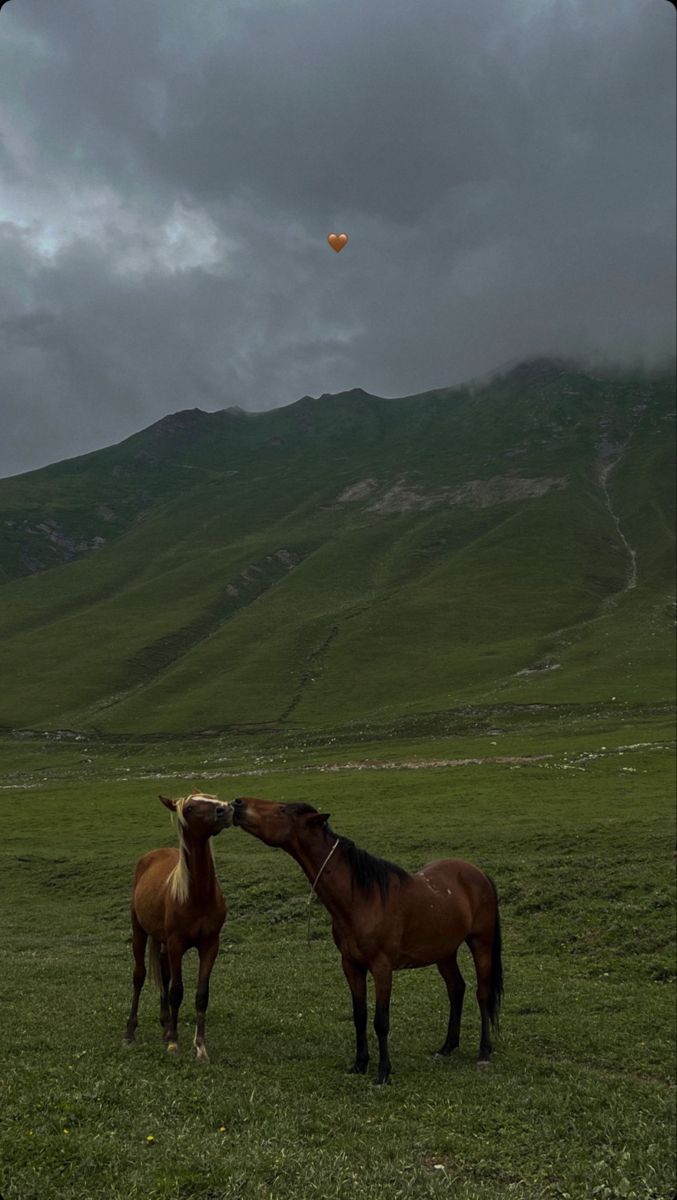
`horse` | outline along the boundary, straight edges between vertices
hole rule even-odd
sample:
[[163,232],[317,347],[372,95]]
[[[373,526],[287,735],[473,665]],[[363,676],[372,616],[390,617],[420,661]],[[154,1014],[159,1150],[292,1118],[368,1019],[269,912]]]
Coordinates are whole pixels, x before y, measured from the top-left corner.
[[388,1083],[391,1073],[388,1042],[393,971],[436,965],[447,988],[450,1010],[446,1039],[437,1053],[447,1057],[458,1047],[465,983],[457,963],[457,950],[465,940],[474,959],[481,1024],[479,1064],[488,1064],[492,1053],[491,1028],[498,1030],[503,981],[498,895],[493,881],[475,866],[459,859],[433,861],[414,874],[358,848],[350,839],[336,834],[328,824],[330,814],[303,803],[277,803],[244,796],[233,801],[233,823],[270,846],[283,848],[297,861],[312,885],[311,897],[316,896],[330,912],[334,941],[340,953],[343,971],[351,993],[357,1050],[351,1073],[366,1074],[369,1058],[367,1038],[367,972],[372,973],[375,989],[374,1027],[379,1046],[378,1084]]
[[149,966],[152,977],[160,989],[160,1018],[168,1053],[178,1052],[178,1013],[183,998],[182,959],[187,949],[197,947],[199,957],[194,1044],[198,1060],[208,1061],[204,1032],[209,996],[209,980],[219,949],[220,933],[226,914],[226,904],[216,876],[212,838],[232,823],[232,805],[219,802],[218,798],[193,791],[188,797],[175,800],[160,795],[159,799],[177,818],[180,847],[155,849],[144,855],[136,864],[131,905],[132,945],[134,960],[132,1002],[124,1039],[126,1045],[134,1042],[140,993],[146,977],[145,950],[149,938]]

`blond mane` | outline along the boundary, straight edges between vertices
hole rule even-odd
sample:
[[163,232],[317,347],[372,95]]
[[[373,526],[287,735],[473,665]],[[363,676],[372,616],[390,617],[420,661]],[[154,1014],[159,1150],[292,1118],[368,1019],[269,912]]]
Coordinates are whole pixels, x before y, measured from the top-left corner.
[[[218,797],[198,792],[192,792],[187,796],[176,801],[174,813],[176,817],[179,839],[179,860],[168,876],[167,883],[171,898],[178,903],[184,903],[188,897],[190,881],[190,871],[188,863],[188,851],[185,843],[184,832],[186,821],[183,810],[189,800],[194,799],[204,800],[219,803]],[[209,837],[209,848],[213,862],[215,861],[213,839]]]

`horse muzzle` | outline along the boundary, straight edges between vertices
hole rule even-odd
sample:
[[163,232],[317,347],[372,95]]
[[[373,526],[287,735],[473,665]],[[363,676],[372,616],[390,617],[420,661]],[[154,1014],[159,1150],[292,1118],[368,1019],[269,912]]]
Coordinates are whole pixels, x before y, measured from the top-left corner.
[[219,828],[219,830],[231,827],[234,822],[234,814],[233,805],[229,803],[230,804],[220,805],[218,809],[217,808],[216,818]]
[[231,807],[233,815],[232,820],[233,825],[238,826],[242,825],[246,816],[246,802],[238,798],[232,802]]

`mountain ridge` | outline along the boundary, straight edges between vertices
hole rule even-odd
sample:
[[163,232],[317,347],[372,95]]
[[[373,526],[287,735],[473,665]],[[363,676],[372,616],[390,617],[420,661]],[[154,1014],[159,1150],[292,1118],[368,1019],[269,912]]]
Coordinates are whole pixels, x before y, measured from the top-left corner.
[[[495,700],[610,698],[664,700],[670,696],[672,596],[674,380],[670,373],[592,376],[560,360],[534,360],[484,386],[463,385],[390,400],[356,389],[254,414],[183,409],[104,449],[0,483],[0,631],[4,676],[14,681],[0,701],[0,725],[165,730],[276,721],[310,724],[448,708],[456,704]],[[629,549],[637,558],[637,582],[629,589]]]

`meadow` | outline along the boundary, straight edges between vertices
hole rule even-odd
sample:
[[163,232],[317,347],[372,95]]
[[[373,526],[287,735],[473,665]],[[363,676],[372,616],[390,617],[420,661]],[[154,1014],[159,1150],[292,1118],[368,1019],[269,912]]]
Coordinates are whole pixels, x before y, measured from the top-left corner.
[[[547,723],[472,727],[452,738],[433,728],[329,739],[226,738],[180,743],[62,743],[0,739],[0,992],[3,1028],[0,1077],[0,1195],[6,1200],[394,1200],[400,1197],[515,1198],[670,1200],[674,1193],[674,734],[664,715],[576,720],[566,713]],[[331,812],[333,828],[412,870],[435,857],[457,855],[478,863],[496,879],[501,899],[506,987],[501,1031],[491,1069],[476,1069],[479,1023],[469,954],[461,955],[467,990],[460,1051],[449,1061],[432,1056],[446,1029],[446,994],[434,968],[395,977],[391,1030],[392,1084],[374,1087],[374,1061],[367,1079],[347,1075],[354,1047],[350,1003],[324,910],[314,905],[307,938],[307,884],[295,862],[235,829],[222,833],[216,845],[218,870],[230,909],[214,977],[206,1032],[211,1063],[197,1064],[192,1047],[194,955],[188,955],[178,1060],[167,1057],[161,1043],[156,994],[148,984],[142,996],[137,1044],[126,1050],[121,1043],[132,986],[127,903],[134,862],[147,848],[175,842],[175,833],[156,793],[185,794],[194,784],[225,799],[244,794],[311,802]],[[419,766],[466,757],[481,761],[447,767]]]

